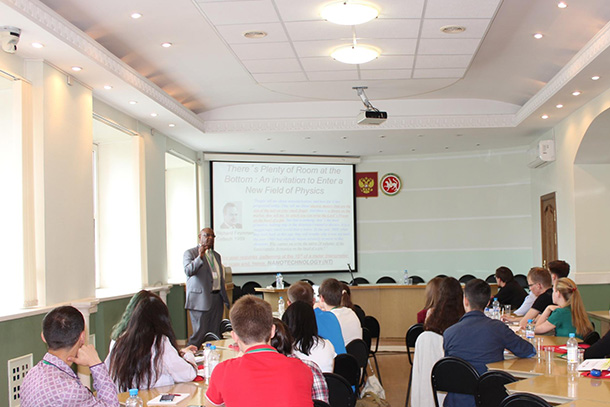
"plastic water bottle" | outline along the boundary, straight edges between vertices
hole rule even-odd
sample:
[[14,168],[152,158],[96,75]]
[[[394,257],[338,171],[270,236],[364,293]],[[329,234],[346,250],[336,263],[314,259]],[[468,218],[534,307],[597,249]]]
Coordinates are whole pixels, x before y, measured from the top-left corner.
[[575,338],[575,334],[570,332],[569,337],[566,345],[567,351],[567,356],[568,370],[576,370],[578,363],[578,344]]
[[143,407],[143,402],[141,398],[139,397],[138,393],[138,389],[130,389],[129,392],[130,397],[126,400],[125,405],[125,407]]
[[283,277],[281,273],[277,273],[276,278],[276,289],[282,289],[284,288],[284,284]]
[[492,305],[493,315],[493,319],[500,319],[500,304],[497,298],[495,296]]
[[525,332],[527,340],[533,343],[535,335],[535,327],[532,319],[529,319],[527,323]]
[[408,271],[409,270],[405,269],[403,275],[403,284],[408,284],[409,274],[408,275]]
[[211,345],[209,354],[207,360],[206,369],[207,367],[207,374],[206,381],[208,384],[214,369],[220,362],[220,353],[216,350],[216,346],[215,345]]
[[278,302],[278,312],[280,319],[285,311],[285,302],[282,296],[280,296]]

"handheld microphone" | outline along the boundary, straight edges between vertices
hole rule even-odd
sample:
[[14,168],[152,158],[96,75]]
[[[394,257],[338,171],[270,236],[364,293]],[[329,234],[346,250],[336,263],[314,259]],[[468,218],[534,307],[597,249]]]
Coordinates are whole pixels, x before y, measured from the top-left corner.
[[355,280],[351,266],[349,263],[347,263],[348,269],[350,273],[352,279],[350,283],[348,284],[351,286],[357,286],[358,284]]

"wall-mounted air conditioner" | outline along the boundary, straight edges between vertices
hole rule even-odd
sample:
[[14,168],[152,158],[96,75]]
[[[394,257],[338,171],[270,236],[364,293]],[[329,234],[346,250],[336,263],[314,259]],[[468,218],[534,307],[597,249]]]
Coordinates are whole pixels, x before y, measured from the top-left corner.
[[554,140],[542,140],[537,143],[537,145],[528,151],[528,167],[533,168],[539,168],[548,164],[551,162],[555,161],[555,144]]

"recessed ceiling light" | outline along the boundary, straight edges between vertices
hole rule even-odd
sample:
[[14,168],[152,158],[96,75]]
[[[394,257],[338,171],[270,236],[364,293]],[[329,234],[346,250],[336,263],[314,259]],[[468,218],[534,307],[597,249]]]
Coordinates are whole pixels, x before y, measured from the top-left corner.
[[417,150],[414,148],[412,148],[411,151],[414,152]]
[[378,16],[379,10],[367,4],[361,3],[357,1],[339,1],[325,6],[321,11],[321,17],[330,22],[341,25],[358,25],[372,20]]
[[243,34],[244,37],[250,39],[260,39],[266,37],[268,34],[266,32],[262,31],[248,31]]
[[445,146],[445,149],[448,150],[450,148],[447,146]]
[[351,152],[348,150],[345,151],[346,155],[347,154]]
[[560,109],[564,107],[564,105],[562,104],[558,104],[557,103],[556,108]]
[[138,103],[137,101],[132,100],[128,102],[130,103],[128,104],[134,105]]
[[312,153],[317,153],[317,150],[313,150]]
[[379,56],[379,51],[371,47],[360,45],[353,45],[349,46],[342,47],[334,51],[331,55],[332,58],[340,62],[348,64],[363,64],[371,61],[375,59]]
[[582,93],[579,91],[575,91],[571,93],[573,94],[571,95],[576,96],[578,96]]
[[305,140],[308,140],[312,138],[309,136],[304,137]]
[[418,137],[424,137],[424,134],[418,134]]
[[165,42],[161,44],[162,47],[167,48],[171,47],[173,44],[170,42]]
[[284,152],[287,150],[281,149],[280,152]]
[[545,114],[540,117],[545,120],[549,118],[549,116]]
[[595,75],[597,76],[592,76],[591,79],[595,81],[600,79],[600,76]]
[[379,138],[384,138],[387,136],[383,135],[379,135]]
[[111,90],[113,87],[110,85],[104,85],[104,89],[109,90]]
[[476,146],[480,146],[480,143],[476,143]]
[[456,134],[456,137],[461,137],[464,135],[462,134]]
[[158,115],[158,114],[153,112],[154,113],[149,114],[153,117],[157,117]]
[[543,38],[543,34],[539,33],[536,33],[532,36],[536,39],[540,39]]
[[272,140],[272,138],[268,138],[265,140],[270,141]]
[[71,69],[76,72],[82,71],[83,68],[79,66],[72,66]]
[[131,18],[134,19],[138,19],[142,17],[143,15],[141,13],[135,12],[131,14]]
[[466,31],[466,27],[457,25],[448,25],[440,27],[440,31],[446,34],[458,34],[463,32]]
[[43,44],[39,42],[34,42],[30,45],[32,45],[32,47],[39,49],[44,47],[44,44]]
[[342,139],[345,140],[348,138],[347,136],[343,136]]
[[377,152],[382,153],[383,153],[383,150],[380,150]]
[[169,127],[173,127],[171,128],[175,127],[175,124],[171,123],[170,122]]
[[567,3],[563,2],[565,1],[560,1],[557,5],[558,8],[564,9],[568,7]]

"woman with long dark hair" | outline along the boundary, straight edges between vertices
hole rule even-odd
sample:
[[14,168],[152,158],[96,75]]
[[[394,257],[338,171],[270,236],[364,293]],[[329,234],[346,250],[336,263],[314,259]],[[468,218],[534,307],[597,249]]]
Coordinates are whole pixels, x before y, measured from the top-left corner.
[[312,306],[301,301],[298,301],[291,304],[286,310],[282,317],[282,321],[286,324],[293,338],[295,354],[301,359],[308,360],[315,362],[323,372],[333,372],[334,360],[336,353],[331,342],[319,336],[314,312]]
[[152,293],[143,291],[139,301],[135,307],[124,331],[111,346],[106,362],[109,367],[110,374],[120,391],[126,391],[131,388],[145,389],[182,382],[192,381],[198,375],[192,347],[179,350],[176,343],[176,338],[170,322],[169,310],[161,298]]
[[460,318],[464,315],[465,311],[463,304],[463,291],[460,282],[452,277],[447,277],[441,281],[439,289],[439,295],[437,300],[437,304],[433,307],[424,324],[424,329],[442,335],[447,328],[458,322]]

